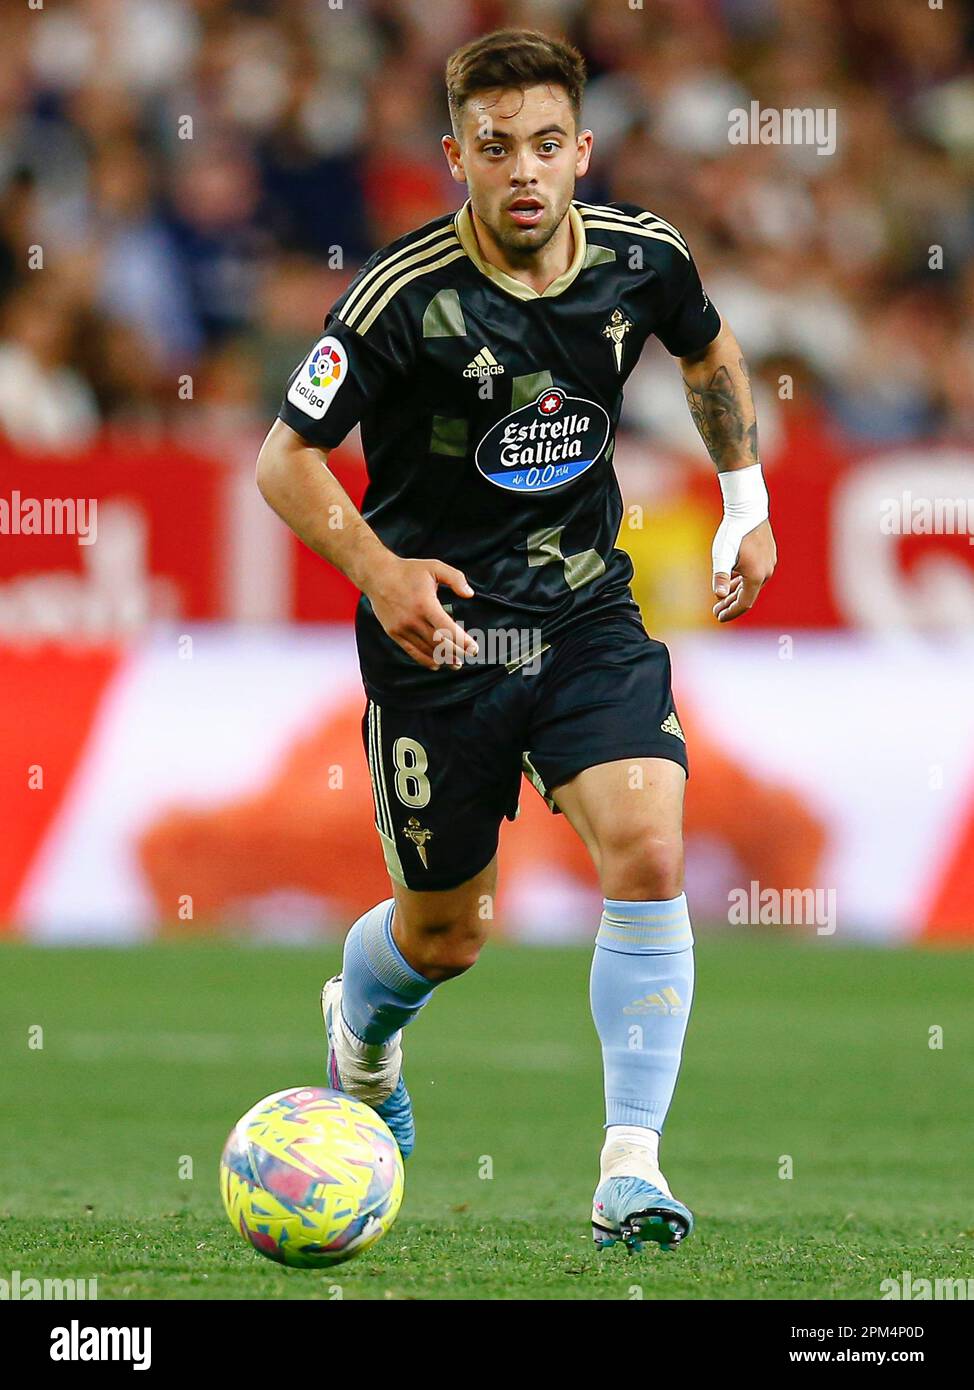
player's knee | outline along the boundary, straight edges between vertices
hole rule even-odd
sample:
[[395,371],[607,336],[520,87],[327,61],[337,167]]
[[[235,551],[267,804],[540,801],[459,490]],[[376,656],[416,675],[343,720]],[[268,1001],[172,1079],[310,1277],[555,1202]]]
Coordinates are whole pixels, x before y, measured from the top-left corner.
[[474,948],[468,945],[453,945],[441,942],[427,952],[421,971],[428,978],[437,983],[457,977],[471,968],[477,962],[480,946]]
[[678,896],[683,891],[684,873],[683,841],[681,835],[655,835],[626,829],[602,846],[601,865],[601,879],[604,897],[633,901],[665,901]]
[[442,926],[427,926],[416,933],[412,943],[412,958],[416,969],[432,981],[438,983],[461,975],[476,963],[485,938],[479,927],[472,927],[459,923],[450,923]]
[[464,973],[476,962],[476,957],[469,959],[457,959],[427,962],[422,973],[434,983],[438,983],[455,978]]

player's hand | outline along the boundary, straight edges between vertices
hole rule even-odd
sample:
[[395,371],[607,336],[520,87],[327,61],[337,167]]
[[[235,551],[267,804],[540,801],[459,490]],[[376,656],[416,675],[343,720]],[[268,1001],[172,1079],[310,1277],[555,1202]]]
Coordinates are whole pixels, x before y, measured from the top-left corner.
[[405,559],[392,555],[377,572],[366,591],[374,612],[384,630],[414,661],[430,670],[437,670],[444,666],[460,669],[465,654],[475,657],[478,652],[477,644],[445,611],[437,596],[438,585],[447,585],[460,597],[471,597],[474,591],[461,571],[436,559]]
[[773,574],[777,559],[776,545],[769,521],[764,521],[745,536],[741,542],[736,562],[730,573],[718,571],[713,575],[713,591],[718,600],[713,607],[713,614],[721,624],[734,620],[753,607],[763,586]]

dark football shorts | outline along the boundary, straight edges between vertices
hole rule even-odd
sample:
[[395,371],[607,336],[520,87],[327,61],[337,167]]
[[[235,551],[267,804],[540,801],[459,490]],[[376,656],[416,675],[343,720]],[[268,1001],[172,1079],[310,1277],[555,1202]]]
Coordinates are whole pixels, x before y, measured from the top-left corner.
[[[496,853],[501,820],[517,818],[522,772],[556,813],[550,791],[588,767],[616,760],[659,756],[687,768],[685,741],[672,698],[670,657],[666,645],[649,637],[635,614],[610,612],[554,638],[536,661],[503,676],[473,699],[445,707],[415,708],[368,701],[362,725],[371,776],[378,829],[390,877],[412,890],[443,890],[460,885],[484,869]],[[454,679],[453,672],[443,671],[442,680]]]

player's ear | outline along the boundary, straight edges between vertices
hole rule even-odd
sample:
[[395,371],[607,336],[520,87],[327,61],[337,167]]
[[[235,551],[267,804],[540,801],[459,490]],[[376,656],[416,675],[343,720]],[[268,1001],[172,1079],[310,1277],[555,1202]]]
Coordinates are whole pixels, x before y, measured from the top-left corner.
[[578,134],[577,141],[577,152],[575,173],[577,178],[583,177],[587,172],[589,168],[594,140],[593,131],[585,130]]
[[451,175],[455,181],[466,184],[466,175],[464,171],[461,146],[455,137],[451,135],[444,135],[441,142],[443,150],[447,160]]

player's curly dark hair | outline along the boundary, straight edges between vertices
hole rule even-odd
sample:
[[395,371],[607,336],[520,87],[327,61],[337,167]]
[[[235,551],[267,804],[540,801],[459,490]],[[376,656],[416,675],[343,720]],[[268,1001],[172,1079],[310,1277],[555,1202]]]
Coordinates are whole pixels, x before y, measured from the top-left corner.
[[474,40],[454,52],[447,61],[446,70],[447,95],[454,132],[458,132],[460,114],[464,104],[474,93],[493,88],[521,88],[541,84],[558,84],[566,89],[576,121],[580,118],[581,104],[586,78],[585,62],[580,52],[568,42],[554,39],[538,31],[523,29],[501,29]]

